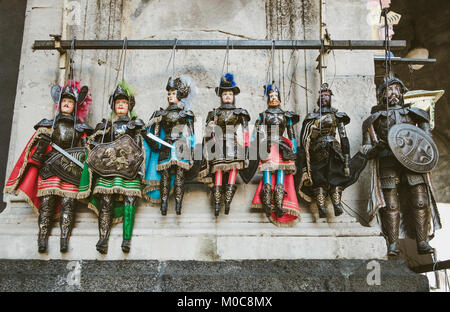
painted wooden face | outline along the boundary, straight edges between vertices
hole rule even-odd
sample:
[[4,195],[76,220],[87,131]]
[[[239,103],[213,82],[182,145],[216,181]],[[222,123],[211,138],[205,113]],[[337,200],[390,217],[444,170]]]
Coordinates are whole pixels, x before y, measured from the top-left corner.
[[401,88],[400,84],[396,83],[394,83],[389,85],[388,85],[383,92],[383,98],[388,98],[388,101],[389,105],[396,105],[400,103],[401,99]]
[[69,98],[62,98],[60,106],[61,113],[67,115],[73,114],[72,113],[74,109],[75,102],[73,99]]
[[129,109],[129,104],[128,100],[124,99],[117,99],[115,102],[115,114],[118,116],[124,116],[128,115]]
[[270,91],[268,95],[269,97],[269,106],[279,106],[280,104],[280,100],[278,94],[278,92],[274,91]]
[[331,102],[331,96],[330,92],[326,91],[322,92],[321,91],[320,97],[321,105],[324,106],[330,106]]
[[179,102],[179,99],[177,97],[177,91],[175,90],[169,90],[168,93],[168,102],[171,104],[175,104]]
[[234,101],[234,95],[233,91],[229,90],[222,92],[221,97],[222,103],[227,104],[232,104]]

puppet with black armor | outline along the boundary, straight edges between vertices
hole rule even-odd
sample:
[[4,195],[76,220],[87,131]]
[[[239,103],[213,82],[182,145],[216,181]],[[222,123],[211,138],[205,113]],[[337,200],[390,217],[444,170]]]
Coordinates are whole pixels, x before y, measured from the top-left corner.
[[38,223],[39,228],[38,243],[38,252],[47,252],[48,239],[54,219],[59,213],[60,229],[60,251],[65,252],[68,248],[68,241],[73,227],[75,211],[77,203],[76,199],[78,191],[78,186],[81,176],[82,168],[68,158],[64,156],[56,149],[59,147],[80,163],[84,162],[86,138],[93,133],[93,129],[83,121],[91,104],[91,99],[86,86],[81,87],[78,81],[70,80],[62,90],[59,86],[52,87],[52,96],[59,110],[54,120],[44,119],[34,126],[36,132],[30,140],[15,166],[6,184],[4,192],[14,194],[23,193],[31,206],[39,212]]
[[117,86],[110,99],[111,109],[111,119],[107,120],[103,119],[96,127],[95,132],[89,139],[89,146],[88,155],[80,185],[79,200],[91,196],[88,207],[98,214],[99,240],[96,247],[100,253],[107,254],[109,237],[113,222],[123,221],[123,240],[121,245],[123,252],[129,252],[130,248],[136,208],[139,200],[142,196],[141,182],[142,178],[142,166],[144,157],[141,132],[145,123],[134,114],[135,99],[133,93],[124,80]]
[[[327,205],[326,198],[329,194],[334,210],[334,215],[339,217],[343,212],[341,198],[343,189],[349,183],[350,177],[350,149],[349,140],[346,133],[345,127],[350,121],[349,117],[345,112],[340,112],[335,108],[331,106],[331,97],[333,94],[327,83],[323,83],[319,92],[319,98],[317,102],[319,108],[312,113],[308,114],[303,122],[300,138],[301,142],[299,152],[300,165],[301,169],[301,181],[298,189],[300,196],[308,202],[312,202],[312,196],[315,200],[319,213],[319,218],[325,218],[327,215]],[[336,139],[336,132],[339,132],[340,142]]]
[[362,129],[363,135],[362,151],[370,159],[371,177],[371,192],[368,207],[368,211],[371,221],[376,214],[381,224],[382,231],[388,243],[387,253],[391,256],[397,256],[400,252],[398,242],[399,238],[408,237],[416,240],[418,254],[432,253],[433,249],[427,241],[434,236],[434,231],[441,228],[440,218],[434,198],[431,180],[431,171],[437,163],[438,157],[438,150],[432,138],[428,113],[419,108],[404,106],[403,95],[407,90],[402,81],[394,77],[386,81],[378,88],[378,105],[371,108],[371,115],[364,121]]
[[[299,116],[291,111],[286,111],[281,108],[281,100],[280,91],[277,86],[272,83],[264,87],[268,107],[264,112],[260,113],[255,123],[255,133],[251,139],[251,144],[258,144],[258,155],[259,159],[258,172],[263,173],[263,178],[260,182],[252,201],[252,208],[264,208],[266,215],[272,223],[278,226],[294,226],[300,219],[300,210],[296,194],[293,175],[297,172],[295,163],[297,148],[294,126],[299,120]],[[283,136],[286,131],[287,136]]]
[[[234,77],[231,73],[226,73],[221,79],[218,87],[215,88],[216,95],[220,97],[221,103],[219,107],[208,113],[206,121],[206,130],[204,142],[206,150],[204,165],[202,169],[199,173],[199,180],[211,177],[214,181],[211,191],[214,206],[215,216],[218,216],[223,202],[225,207],[224,210],[225,214],[229,214],[231,203],[237,188],[235,184],[238,172],[248,166],[249,158],[249,139],[248,124],[250,116],[246,109],[236,107],[235,102],[235,97],[240,93],[240,89],[236,84]],[[243,135],[244,147],[239,144],[237,140],[239,126],[241,127]]]
[[[195,143],[194,128],[194,114],[190,109],[194,88],[192,79],[187,76],[182,76],[173,80],[171,76],[167,83],[166,87],[168,99],[168,105],[166,109],[161,108],[153,113],[147,126],[147,131],[167,143],[168,145],[162,144],[144,135],[146,152],[146,171],[144,183],[146,185],[144,189],[145,197],[155,203],[160,203],[161,214],[166,216],[172,180],[176,206],[175,208],[177,216],[181,214],[186,172],[193,166],[193,155]],[[182,133],[187,131],[187,137]]]

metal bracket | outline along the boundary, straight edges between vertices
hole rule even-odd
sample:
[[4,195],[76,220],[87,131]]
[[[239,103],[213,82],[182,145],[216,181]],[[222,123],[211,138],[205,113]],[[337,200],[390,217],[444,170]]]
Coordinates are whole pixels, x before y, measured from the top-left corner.
[[66,53],[66,51],[63,47],[62,49],[61,40],[61,35],[54,34],[50,34],[49,36],[54,38],[54,47],[61,55]]

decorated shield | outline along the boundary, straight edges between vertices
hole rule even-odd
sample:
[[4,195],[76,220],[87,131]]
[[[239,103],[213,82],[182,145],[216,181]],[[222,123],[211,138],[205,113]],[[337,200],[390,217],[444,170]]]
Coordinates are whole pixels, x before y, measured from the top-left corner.
[[99,175],[103,177],[119,176],[128,179],[132,179],[136,178],[140,167],[144,159],[143,151],[129,135],[126,134],[112,142],[99,144],[90,152],[86,161],[92,170]]
[[426,173],[432,171],[438,163],[439,153],[436,145],[431,137],[424,131],[418,127],[410,124],[398,124],[391,127],[388,134],[388,143],[394,155],[401,164],[410,170],[419,173]]
[[[56,175],[64,181],[70,183],[74,185],[79,185],[82,172],[82,168],[66,157],[59,152],[55,152],[46,160],[44,165],[40,171],[40,174],[43,179]],[[73,157],[82,163],[84,163],[85,159],[85,148],[81,147],[75,148],[64,149],[68,153]]]

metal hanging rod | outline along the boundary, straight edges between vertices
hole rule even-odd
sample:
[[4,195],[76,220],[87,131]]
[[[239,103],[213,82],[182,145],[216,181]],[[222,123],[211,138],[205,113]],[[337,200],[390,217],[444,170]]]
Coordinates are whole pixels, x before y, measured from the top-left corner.
[[[410,64],[415,65],[415,64],[419,65],[426,64],[436,63],[436,59],[432,58],[433,59],[410,58],[392,57],[391,57],[391,60],[392,64]],[[385,57],[383,56],[374,56],[374,61],[377,63],[384,63],[385,61]]]
[[[274,49],[304,49],[319,50],[323,48],[326,50],[332,49],[339,50],[371,50],[382,49],[385,44],[385,40],[331,40],[330,44],[323,43],[323,40],[274,40]],[[177,40],[177,49],[227,49],[227,40]],[[123,40],[76,40],[75,45],[75,49],[82,50],[109,49],[122,49],[123,44]],[[127,40],[127,49],[173,49],[174,44],[174,40]],[[51,50],[56,49],[62,53],[66,50],[70,49],[72,40],[59,40],[58,36],[52,35],[56,40],[36,40],[33,45],[33,50]],[[230,40],[228,45],[235,49],[272,49],[273,40]],[[406,40],[391,40],[390,45],[392,50],[398,50],[406,47]]]

